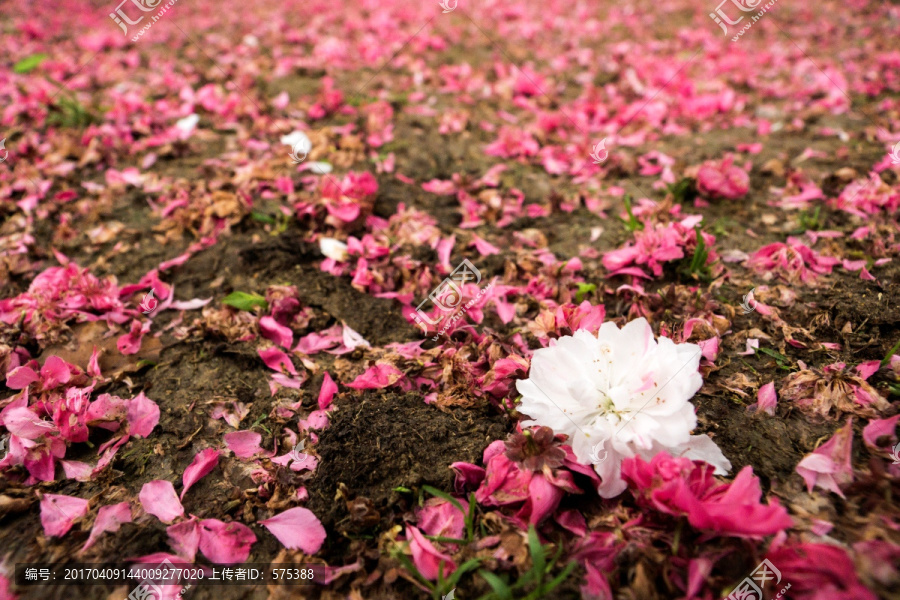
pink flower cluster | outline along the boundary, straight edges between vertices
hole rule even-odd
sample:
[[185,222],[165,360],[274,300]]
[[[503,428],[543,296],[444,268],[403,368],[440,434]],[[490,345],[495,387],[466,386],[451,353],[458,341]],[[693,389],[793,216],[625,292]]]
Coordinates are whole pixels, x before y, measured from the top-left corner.
[[738,199],[746,195],[749,189],[749,176],[745,170],[733,164],[733,156],[729,156],[720,161],[710,161],[703,164],[697,172],[697,188],[702,195],[712,198]]
[[[54,481],[57,461],[61,463],[67,478],[85,479],[93,477],[110,462],[120,447],[132,436],[147,437],[159,421],[159,407],[142,393],[130,400],[104,393],[91,400],[93,389],[98,382],[102,382],[94,351],[89,374],[55,356],[48,357],[42,368],[33,360],[7,373],[6,386],[19,392],[11,398],[0,413],[0,424],[10,431],[9,452],[0,463],[0,468],[9,478],[17,467],[23,467],[29,474],[24,484],[32,485],[38,481]],[[94,466],[78,461],[64,460],[68,444],[88,441],[90,427],[119,432],[124,422],[125,427],[119,435],[99,446],[100,461]]]
[[744,467],[731,483],[722,483],[713,476],[714,467],[708,464],[683,458],[674,458],[661,451],[647,463],[639,456],[625,460],[622,465],[622,473],[641,505],[675,516],[685,516],[694,528],[724,535],[757,539],[780,532],[792,526],[792,520],[775,498],[767,505],[760,503],[762,493],[758,478],[754,476],[750,466]]
[[761,274],[767,282],[776,277],[791,283],[809,283],[814,282],[818,275],[830,274],[834,266],[841,263],[839,259],[821,255],[800,242],[795,238],[788,238],[787,243],[773,243],[761,248],[753,254],[747,262],[747,266]]
[[587,476],[596,485],[600,481],[592,469],[578,462],[570,447],[561,444],[561,440],[546,426],[511,436],[509,441],[496,440],[486,448],[483,455],[485,469],[468,463],[457,462],[450,466],[458,473],[457,485],[462,488],[477,487],[475,493],[476,501],[485,506],[514,506],[519,508],[510,518],[525,529],[528,524],[538,524],[553,513],[566,493],[581,494],[582,490],[575,483],[573,472]]
[[[701,217],[688,217],[680,221],[666,224],[658,223],[651,226],[649,222],[645,224],[645,228],[635,232],[635,241],[627,243],[625,247],[606,253],[602,260],[604,267],[610,271],[609,276],[622,275],[631,275],[650,279],[648,268],[653,277],[661,277],[664,263],[679,260],[694,253],[697,241],[697,232],[693,227],[699,223]],[[718,258],[712,247],[715,242],[715,236],[704,232],[702,235],[709,254],[706,261],[707,266],[715,263]]]

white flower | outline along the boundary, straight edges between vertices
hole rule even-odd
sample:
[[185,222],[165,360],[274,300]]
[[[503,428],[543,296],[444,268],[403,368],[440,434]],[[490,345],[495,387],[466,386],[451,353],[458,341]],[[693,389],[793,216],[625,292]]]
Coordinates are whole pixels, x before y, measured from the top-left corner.
[[643,317],[629,323],[621,329],[611,322],[603,323],[596,336],[585,330],[578,330],[571,336],[561,337],[553,346],[538,350],[533,354],[529,379],[517,381],[517,389],[523,397],[518,411],[532,418],[522,422],[523,427],[538,425],[551,427],[556,433],[566,433],[579,462],[590,464],[593,447],[603,440],[602,449],[608,452],[608,458],[593,466],[602,480],[597,492],[603,497],[613,497],[625,490],[626,484],[621,477],[621,461],[638,454],[647,460],[663,449],[672,455],[705,461],[715,466],[717,473],[725,474],[732,466],[708,435],[690,436],[697,423],[694,406],[688,400],[702,387],[702,378],[698,370],[701,354],[699,346],[692,344],[677,344],[664,336],[655,341],[651,326]]
[[320,252],[327,257],[339,262],[343,262],[347,260],[348,256],[348,248],[347,244],[336,239],[328,237],[321,237],[319,241]]

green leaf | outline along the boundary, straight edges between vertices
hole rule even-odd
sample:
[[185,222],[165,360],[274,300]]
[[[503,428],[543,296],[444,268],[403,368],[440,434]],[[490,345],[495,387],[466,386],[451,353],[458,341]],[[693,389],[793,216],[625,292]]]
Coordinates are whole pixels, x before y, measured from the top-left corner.
[[500,600],[513,600],[512,592],[508,585],[496,575],[485,570],[481,570],[477,573],[490,585],[494,592]]
[[897,353],[898,350],[900,350],[900,339],[888,352],[883,359],[880,364],[881,367],[885,366],[890,363],[892,356]]
[[580,304],[583,300],[585,294],[594,292],[597,288],[596,284],[578,283],[578,289],[575,297],[576,303]]
[[557,577],[550,581],[547,585],[542,588],[545,595],[554,589],[568,577],[577,565],[578,564],[574,562],[570,562]]
[[251,213],[251,217],[256,221],[268,224],[275,224],[277,219],[267,214],[255,211]]
[[540,542],[538,535],[534,526],[530,524],[528,532],[528,545],[535,571],[541,576],[546,570],[546,563],[544,549]]
[[46,54],[40,53],[24,58],[13,66],[13,71],[18,74],[23,74],[28,73],[35,69],[48,58]]
[[632,201],[630,195],[624,195],[624,202],[628,218],[625,224],[626,229],[631,232],[644,228],[644,224],[635,217],[632,210]]
[[476,569],[480,564],[482,560],[481,558],[473,558],[462,564],[447,580],[447,587],[455,588],[462,575],[469,571]]
[[260,306],[264,311],[268,310],[268,304],[264,297],[254,294],[237,291],[236,290],[223,299],[223,303],[238,309],[248,311],[252,311],[255,306]]

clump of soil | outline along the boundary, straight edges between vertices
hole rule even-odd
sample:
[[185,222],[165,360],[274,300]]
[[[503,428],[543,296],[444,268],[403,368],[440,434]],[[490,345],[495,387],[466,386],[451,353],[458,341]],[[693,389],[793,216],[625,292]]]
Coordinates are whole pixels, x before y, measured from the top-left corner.
[[[391,513],[405,511],[421,486],[430,485],[443,490],[453,489],[453,474],[449,466],[454,461],[479,462],[484,448],[493,441],[505,437],[508,424],[502,416],[492,413],[489,406],[442,410],[424,403],[421,394],[411,392],[406,394],[367,392],[339,406],[328,429],[322,432],[317,448],[321,464],[329,466],[318,470],[308,486],[309,506],[327,527],[343,528],[351,518],[346,502],[338,497],[341,486],[346,486],[345,496],[356,499],[367,499],[385,522],[392,522]],[[405,488],[415,493],[399,492],[398,488]]]

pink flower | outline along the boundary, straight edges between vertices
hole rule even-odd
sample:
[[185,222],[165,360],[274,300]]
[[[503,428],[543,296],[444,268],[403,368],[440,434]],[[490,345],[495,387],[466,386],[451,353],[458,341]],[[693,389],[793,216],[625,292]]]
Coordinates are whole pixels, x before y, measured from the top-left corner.
[[708,464],[683,458],[674,458],[661,451],[647,463],[639,456],[625,460],[622,465],[622,474],[635,494],[640,504],[674,516],[686,516],[693,527],[725,535],[755,539],[774,534],[792,526],[792,519],[774,497],[767,506],[760,502],[762,494],[758,478],[753,475],[752,468],[748,466],[741,470],[732,483],[721,483],[713,476],[714,467]]
[[[540,427],[510,436],[506,442],[499,440],[492,443],[484,450],[485,476],[475,493],[478,503],[488,506],[520,505],[514,519],[524,526],[526,523],[537,524],[553,513],[566,492],[576,494],[584,493],[575,483],[571,470],[584,474],[599,484],[599,479],[590,468],[578,464],[570,448],[562,445],[558,436],[548,427]],[[453,465],[458,471],[460,462]]]
[[506,158],[513,158],[522,156],[528,157],[537,155],[540,147],[537,141],[528,133],[522,129],[509,126],[503,126],[500,131],[498,139],[485,148],[485,153],[490,156],[496,156]]
[[783,243],[774,243],[766,246],[753,253],[746,265],[761,274],[767,282],[777,276],[788,283],[807,283],[815,281],[818,275],[825,274],[830,274],[834,265],[839,264],[840,260],[830,257],[824,257],[794,239],[789,239],[787,244]]
[[[688,217],[679,222],[665,224],[657,223],[651,227],[648,223],[643,230],[635,231],[635,242],[628,242],[623,248],[605,253],[602,260],[604,267],[610,272],[609,276],[625,274],[647,277],[644,267],[649,268],[654,277],[660,277],[663,272],[663,263],[675,261],[694,254],[697,245],[696,230],[692,228],[697,219]],[[703,239],[708,253],[706,265],[713,265],[719,258],[713,249],[716,239],[712,234],[703,233]]]
[[729,156],[718,162],[706,162],[700,168],[697,174],[697,186],[700,193],[710,198],[719,197],[730,199],[737,199],[746,195],[749,189],[749,177],[746,171],[733,165],[733,157]]
[[438,580],[439,571],[444,578],[453,573],[457,567],[449,555],[438,551],[432,543],[414,526],[406,526],[406,534],[414,564],[421,575],[429,580]]
[[780,546],[767,552],[766,558],[784,574],[790,576],[790,600],[876,600],[876,596],[859,581],[854,563],[843,549],[833,544],[804,543]]
[[834,492],[844,498],[844,495],[840,488],[841,485],[846,485],[852,482],[854,478],[851,463],[851,455],[853,435],[852,424],[852,418],[848,417],[846,425],[835,433],[830,440],[802,459],[795,469],[803,478],[810,493],[815,486]]

